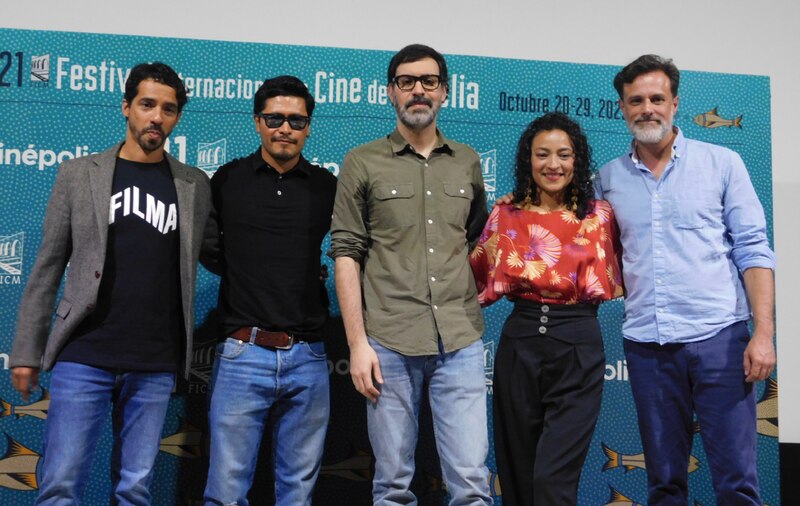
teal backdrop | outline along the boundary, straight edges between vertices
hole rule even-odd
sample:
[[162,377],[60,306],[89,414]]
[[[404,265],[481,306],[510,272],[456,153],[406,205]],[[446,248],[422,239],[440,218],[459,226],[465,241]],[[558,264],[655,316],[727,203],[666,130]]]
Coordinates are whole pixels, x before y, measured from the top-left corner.
[[[318,102],[304,156],[337,175],[346,151],[393,130],[395,115],[386,98],[386,69],[392,53],[386,51],[76,33],[0,29],[0,367],[0,432],[0,504],[32,504],[36,494],[44,422],[49,404],[48,375],[42,375],[42,388],[27,403],[10,387],[8,364],[19,301],[39,247],[45,207],[59,162],[103,150],[124,137],[125,122],[121,112],[122,91],[128,70],[141,61],[165,61],[181,74],[191,95],[167,148],[173,155],[212,174],[219,165],[252,152],[259,146],[252,119],[252,96],[263,79],[281,74],[294,74],[306,83]],[[490,201],[512,189],[516,140],[526,125],[544,112],[560,110],[579,121],[589,137],[598,166],[626,151],[630,140],[611,82],[619,68],[599,65],[446,55],[451,75],[449,101],[440,114],[439,126],[448,136],[471,145],[480,155]],[[768,77],[684,71],[682,77],[680,106],[676,122],[687,136],[729,147],[742,155],[767,215],[769,238],[773,239],[770,127],[770,85]],[[643,504],[646,500],[645,469],[621,342],[622,300],[605,303],[600,313],[607,358],[602,411],[583,472],[580,487],[580,505]],[[202,269],[198,277],[196,358],[189,381],[180,381],[167,415],[153,483],[154,505],[195,504],[201,501],[207,463],[206,383],[211,369],[215,341],[221,337],[213,325],[218,279]],[[373,461],[366,433],[364,404],[350,385],[346,345],[331,275],[326,281],[331,300],[328,349],[332,394],[332,414],[322,471],[315,496],[315,504],[368,504]],[[772,506],[779,504],[777,420],[777,383],[773,379],[758,385],[759,446],[758,465],[764,500]],[[429,414],[424,411],[415,489],[423,504],[442,504],[446,494],[430,433]],[[707,464],[698,433],[690,462],[690,504],[707,506],[715,503]],[[106,504],[109,492],[110,427],[101,436],[85,503]],[[510,305],[504,300],[485,310],[487,329],[484,337],[487,402],[491,403],[494,351]],[[270,439],[267,434],[252,495],[254,504],[270,504]],[[502,501],[492,450],[487,461],[493,494]],[[329,258],[320,259],[332,269]]]

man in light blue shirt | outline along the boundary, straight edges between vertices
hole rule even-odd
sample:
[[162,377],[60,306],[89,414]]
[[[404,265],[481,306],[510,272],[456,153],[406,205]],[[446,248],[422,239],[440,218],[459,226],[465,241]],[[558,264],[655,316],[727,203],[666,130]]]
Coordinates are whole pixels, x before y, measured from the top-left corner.
[[[654,55],[644,55],[621,70],[614,80],[625,120],[634,138],[627,153],[602,167],[596,181],[597,196],[611,202],[619,225],[623,249],[623,274],[627,292],[623,329],[627,365],[638,416],[648,477],[649,505],[688,504],[688,460],[694,429],[693,410],[697,415],[719,505],[760,504],[756,464],[756,419],[754,382],[765,379],[774,370],[774,256],[768,245],[764,213],[740,156],[729,149],[685,138],[672,121],[678,108],[679,71],[671,61]],[[754,328],[751,336],[746,323],[752,316]]]

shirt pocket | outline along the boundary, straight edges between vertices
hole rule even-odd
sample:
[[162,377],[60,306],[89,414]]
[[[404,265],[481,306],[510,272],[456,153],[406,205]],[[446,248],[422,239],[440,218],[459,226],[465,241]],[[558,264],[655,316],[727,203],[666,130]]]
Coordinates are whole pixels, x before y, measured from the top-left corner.
[[443,190],[445,197],[442,206],[442,214],[446,222],[458,226],[465,227],[474,195],[474,191],[471,184],[447,182],[443,182]]
[[397,183],[395,184],[388,184],[376,185],[373,190],[374,200],[373,215],[377,225],[385,225],[389,227],[405,227],[413,225],[418,221],[416,206],[414,204],[414,199],[415,193],[412,183]]
[[676,197],[673,202],[673,223],[676,228],[681,229],[701,229],[712,223],[714,215],[719,213],[722,205],[712,192],[693,192]]

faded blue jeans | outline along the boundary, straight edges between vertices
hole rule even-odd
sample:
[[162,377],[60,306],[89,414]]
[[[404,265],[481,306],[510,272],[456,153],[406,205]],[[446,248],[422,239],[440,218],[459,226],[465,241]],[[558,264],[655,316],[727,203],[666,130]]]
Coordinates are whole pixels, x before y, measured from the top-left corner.
[[369,437],[375,457],[375,475],[373,483],[373,500],[375,505],[416,504],[416,498],[409,488],[415,469],[414,457],[418,439],[419,412],[423,389],[427,383],[437,450],[440,458],[443,476],[451,499],[450,506],[492,504],[488,483],[488,471],[485,465],[488,449],[487,412],[483,346],[480,340],[454,352],[423,356],[407,356],[384,347],[370,337],[369,342],[378,355],[384,383],[379,387],[381,394],[376,403],[367,402],[367,416]]
[[73,505],[79,503],[89,477],[93,455],[111,406],[113,427],[112,484],[110,504],[147,506],[151,503],[149,487],[153,477],[153,465],[158,452],[164,421],[175,379],[174,373],[160,372],[124,371],[100,368],[72,362],[57,362],[51,374],[51,399],[44,434],[44,455],[41,471],[41,479],[37,505]]
[[269,419],[274,420],[273,433],[276,506],[296,506],[310,504],[314,486],[320,470],[329,414],[329,381],[327,361],[323,342],[309,343],[297,342],[289,350],[269,349],[228,337],[225,342],[219,344],[212,374],[209,419],[211,438],[209,475],[205,491],[206,505],[248,505],[247,495],[253,481],[262,435]]

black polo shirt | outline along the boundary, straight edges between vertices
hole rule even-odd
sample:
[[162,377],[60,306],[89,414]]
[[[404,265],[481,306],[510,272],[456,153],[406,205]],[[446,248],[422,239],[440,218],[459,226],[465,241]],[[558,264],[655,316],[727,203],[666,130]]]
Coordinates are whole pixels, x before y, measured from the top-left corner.
[[292,170],[281,174],[263,160],[260,149],[248,157],[234,160],[220,168],[211,179],[212,194],[219,225],[222,268],[219,301],[220,318],[226,332],[230,333],[240,327],[255,326],[270,330],[280,330],[311,339],[321,339],[327,313],[325,288],[320,279],[321,244],[330,227],[337,180],[330,172],[301,158]]

